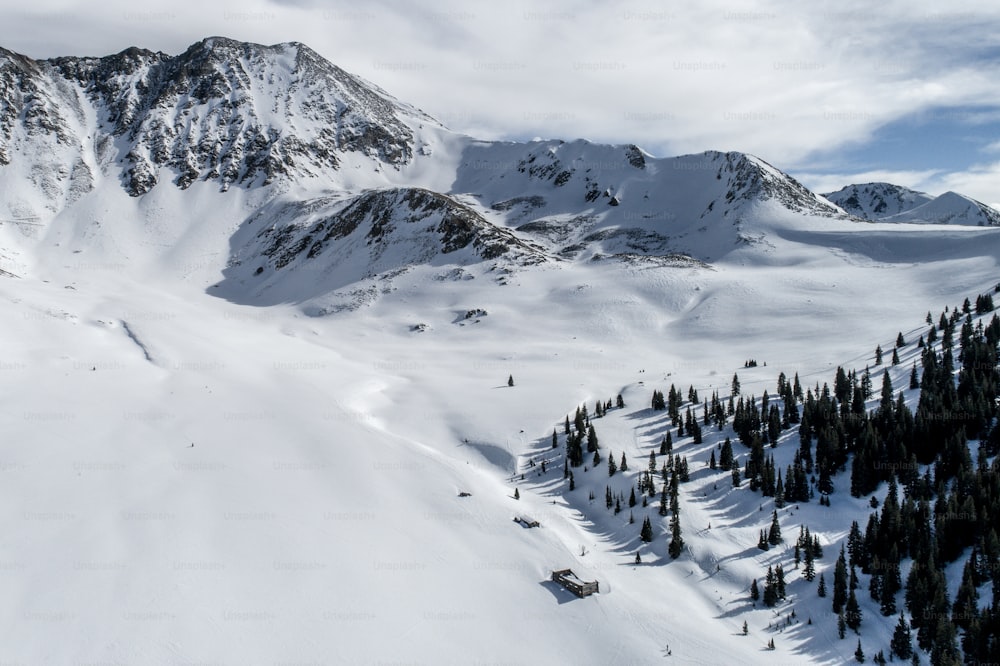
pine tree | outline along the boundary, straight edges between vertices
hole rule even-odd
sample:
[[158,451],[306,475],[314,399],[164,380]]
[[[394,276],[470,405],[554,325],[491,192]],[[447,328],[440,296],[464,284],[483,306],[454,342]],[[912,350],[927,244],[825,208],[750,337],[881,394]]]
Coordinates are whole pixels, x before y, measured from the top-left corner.
[[882,365],[882,360],[883,352],[881,346],[877,345],[875,352],[875,365]]
[[846,625],[856,632],[859,630],[862,620],[862,613],[853,588],[849,592],[845,608],[844,614]]
[[817,593],[819,597],[826,597],[827,592],[824,574],[820,572],[820,577],[818,585]]
[[599,447],[599,440],[594,426],[592,424],[587,427],[587,452],[596,452]]
[[778,602],[778,597],[775,574],[773,568],[769,565],[767,572],[764,585],[762,599],[765,606],[772,607]]
[[753,579],[750,586],[750,598],[754,604],[758,601],[760,597],[757,579]]
[[608,472],[609,476],[613,476],[617,471],[617,466],[614,459],[614,455],[609,455],[608,460]]
[[509,377],[507,383],[507,384],[509,387],[513,387],[514,385],[514,381],[512,375],[509,375]]
[[865,656],[861,644],[860,639],[858,639],[857,648],[854,654],[855,656],[855,660],[860,663],[865,663]]
[[833,612],[840,613],[847,600],[847,588],[848,584],[846,563],[842,547],[840,555],[836,563],[834,573],[832,604]]
[[805,548],[805,564],[803,572],[803,578],[810,582],[814,580],[816,572],[815,569],[814,557],[811,545],[810,545]]
[[572,471],[570,471],[569,474],[569,490],[571,491],[575,490],[575,480]]
[[515,500],[519,500],[520,498],[520,496],[519,489],[515,488],[514,494],[513,496]]
[[838,631],[838,635],[840,639],[844,639],[846,634],[846,624],[843,612],[842,611],[838,613],[837,627]]
[[671,518],[671,532],[672,536],[671,541],[668,547],[668,553],[672,559],[677,559],[683,550],[684,542],[681,536],[681,531],[679,519],[679,514],[676,510]]
[[715,470],[717,469],[717,463],[714,449],[711,451],[709,465],[710,469]]
[[772,516],[772,521],[767,536],[767,540],[770,545],[779,545],[782,541],[781,531],[776,510],[774,510]]
[[894,655],[903,660],[909,659],[912,654],[911,631],[904,615],[900,613],[899,620],[895,628],[890,645],[890,656]]
[[744,636],[748,635],[748,626],[746,620],[744,620],[742,628],[742,633]]
[[650,519],[647,515],[644,519],[640,533],[640,538],[643,542],[650,543],[653,539],[653,530]]
[[623,472],[628,471],[628,466],[626,456],[623,450],[620,461],[619,469]]

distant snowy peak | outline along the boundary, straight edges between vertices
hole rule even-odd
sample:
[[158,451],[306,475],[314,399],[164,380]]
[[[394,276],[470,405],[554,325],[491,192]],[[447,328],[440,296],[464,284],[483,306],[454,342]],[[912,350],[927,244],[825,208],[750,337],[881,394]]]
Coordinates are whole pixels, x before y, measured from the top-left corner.
[[979,226],[1000,226],[1000,212],[980,202],[960,194],[949,191],[911,210],[884,219],[881,221],[896,222],[913,222],[935,224],[949,224]]
[[897,185],[881,182],[848,185],[840,190],[822,195],[827,199],[841,207],[847,212],[860,218],[874,221],[909,211],[933,200],[930,195]]
[[978,226],[1000,226],[1000,212],[978,201],[954,192],[947,192],[937,197],[889,183],[852,184],[838,191],[823,195],[853,215],[872,221],[889,222],[905,222],[935,224],[956,224]]
[[[34,126],[56,130],[60,139],[85,149],[96,144],[72,133],[74,123],[62,121],[67,115],[88,116],[82,105],[90,105],[97,126],[84,131],[115,138],[123,185],[133,197],[149,191],[159,180],[168,178],[184,189],[196,180],[215,180],[224,188],[232,184],[267,184],[282,176],[297,179],[336,171],[349,153],[371,162],[377,168],[397,168],[410,162],[414,154],[414,127],[437,122],[335,66],[301,43],[261,46],[213,36],[196,43],[177,57],[132,47],[114,55],[97,58],[64,57],[39,62],[5,51],[0,54],[0,164],[10,163],[18,122],[29,136]],[[32,148],[27,145],[22,152],[30,156]]]

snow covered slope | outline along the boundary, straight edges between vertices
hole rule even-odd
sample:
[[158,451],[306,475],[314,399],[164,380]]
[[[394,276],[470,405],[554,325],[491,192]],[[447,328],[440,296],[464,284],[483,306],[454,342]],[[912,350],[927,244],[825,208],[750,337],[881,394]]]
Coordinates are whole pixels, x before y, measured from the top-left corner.
[[981,226],[995,226],[1000,225],[1000,213],[985,204],[960,194],[949,191],[924,204],[902,213],[884,219],[889,222],[921,222],[933,224],[957,224]]
[[[1000,231],[986,226],[859,222],[757,157],[719,152],[658,159],[637,148],[576,141],[486,142],[459,135],[293,44],[262,48],[210,37],[178,57],[131,49],[115,56],[34,61],[6,52],[0,56],[0,310],[3,321],[0,514],[7,535],[1,542],[0,663],[664,663],[845,663],[855,642],[839,640],[829,609],[797,578],[780,617],[746,602],[748,580],[790,555],[788,548],[761,552],[753,545],[772,508],[706,466],[720,433],[677,445],[694,466],[679,500],[688,549],[677,561],[666,556],[665,522],[657,515],[654,542],[641,546],[627,515],[598,512],[606,471],[579,472],[577,495],[568,497],[551,434],[577,406],[622,395],[625,404],[597,422],[605,450],[625,455],[633,471],[614,480],[624,493],[666,427],[648,407],[652,391],[672,384],[725,393],[738,370],[745,392],[760,395],[784,372],[809,386],[830,381],[836,366],[863,368],[902,331],[911,342],[924,328],[924,314],[992,288],[997,279]],[[833,514],[812,503],[780,511],[786,534],[807,523],[831,555],[819,565],[828,574],[850,518],[866,519],[867,503],[841,494]],[[566,568],[600,584],[600,594],[579,600],[552,582],[551,571]],[[891,622],[866,605],[865,651],[884,647]],[[892,373],[898,387],[919,352],[911,344]],[[783,441],[775,450],[782,463],[795,451]],[[800,622],[779,632],[793,607]]]

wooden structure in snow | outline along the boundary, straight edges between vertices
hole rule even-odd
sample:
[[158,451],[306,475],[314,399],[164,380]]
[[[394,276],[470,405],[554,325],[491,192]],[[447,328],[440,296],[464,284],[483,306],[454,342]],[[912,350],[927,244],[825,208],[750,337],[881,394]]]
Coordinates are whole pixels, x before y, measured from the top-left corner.
[[596,581],[583,581],[570,569],[552,571],[552,580],[558,583],[578,597],[583,598],[599,591],[599,583]]

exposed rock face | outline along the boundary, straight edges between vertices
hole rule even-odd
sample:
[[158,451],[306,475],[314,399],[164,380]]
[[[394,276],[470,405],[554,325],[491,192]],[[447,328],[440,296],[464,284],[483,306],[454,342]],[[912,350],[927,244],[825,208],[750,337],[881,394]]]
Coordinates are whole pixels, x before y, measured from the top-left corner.
[[122,183],[133,197],[147,192],[166,176],[184,189],[197,179],[218,181],[223,188],[233,184],[268,184],[281,177],[302,178],[337,169],[345,152],[360,153],[385,166],[405,165],[413,156],[413,134],[401,117],[415,113],[297,43],[263,46],[214,37],[199,41],[178,57],[136,48],[102,58],[65,57],[39,62],[6,51],[0,52],[0,164],[8,164],[16,127],[20,123],[27,138],[43,133],[54,135],[59,143],[87,151],[94,143],[73,130],[83,124],[71,122],[70,115],[82,115],[81,103],[91,104],[101,133],[110,135],[118,146]]

